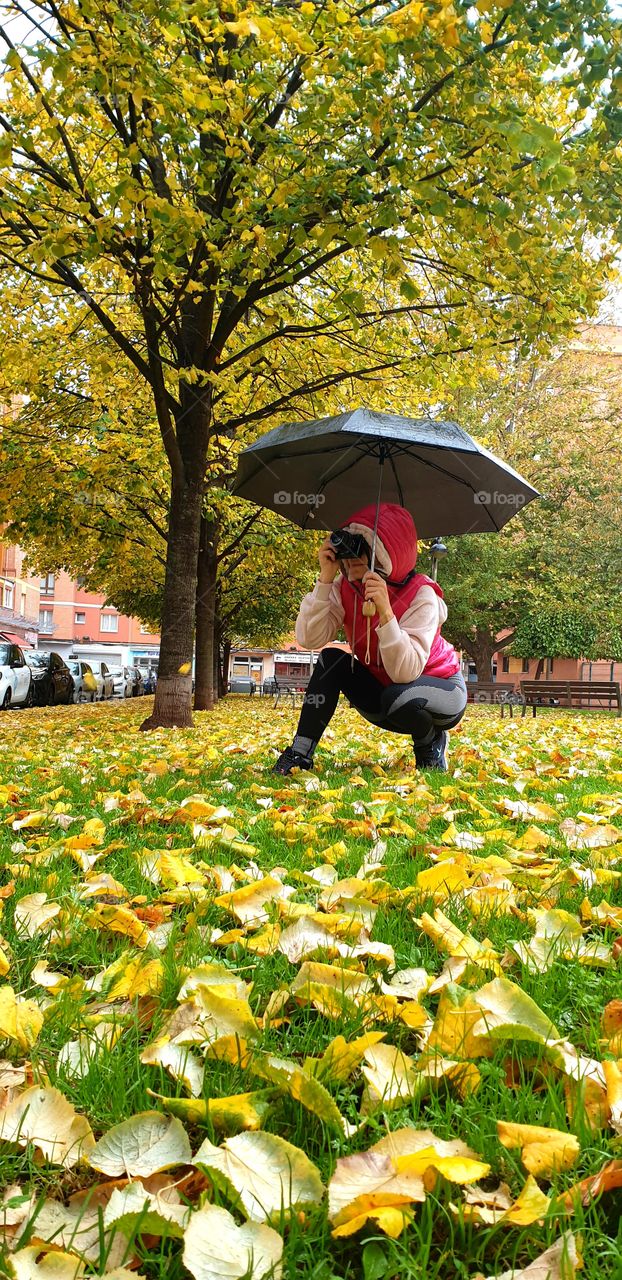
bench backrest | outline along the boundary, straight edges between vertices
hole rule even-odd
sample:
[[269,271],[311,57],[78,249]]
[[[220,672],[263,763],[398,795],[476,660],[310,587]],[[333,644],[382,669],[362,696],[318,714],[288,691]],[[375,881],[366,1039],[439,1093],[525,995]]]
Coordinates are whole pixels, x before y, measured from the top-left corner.
[[552,696],[558,695],[564,697],[584,700],[593,697],[615,700],[618,705],[622,705],[621,687],[619,682],[597,681],[521,681],[521,691],[524,696],[531,697],[541,694]]

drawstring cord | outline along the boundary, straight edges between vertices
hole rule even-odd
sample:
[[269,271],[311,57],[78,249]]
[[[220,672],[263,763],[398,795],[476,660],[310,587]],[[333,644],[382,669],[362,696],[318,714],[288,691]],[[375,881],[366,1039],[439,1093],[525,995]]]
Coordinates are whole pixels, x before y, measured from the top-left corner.
[[[358,593],[355,589],[354,594],[354,606],[353,623],[352,644],[351,669],[353,672],[356,641],[356,627],[357,609]],[[370,648],[371,644],[371,618],[368,614],[366,618],[367,627],[366,628],[366,641],[365,664],[370,666],[371,658]]]
[[351,664],[351,670],[354,671],[355,644],[356,642],[356,622],[357,600],[357,594],[355,591],[354,596],[354,604],[353,627],[352,641]]

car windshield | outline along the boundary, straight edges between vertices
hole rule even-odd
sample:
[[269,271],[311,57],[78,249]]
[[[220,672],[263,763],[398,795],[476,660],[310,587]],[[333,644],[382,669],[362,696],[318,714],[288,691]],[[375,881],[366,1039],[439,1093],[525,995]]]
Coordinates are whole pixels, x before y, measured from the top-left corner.
[[122,668],[118,667],[109,667],[109,673],[114,676],[122,676],[123,672]]
[[39,652],[26,652],[24,655],[27,663],[31,666],[42,667],[47,667],[47,655]]

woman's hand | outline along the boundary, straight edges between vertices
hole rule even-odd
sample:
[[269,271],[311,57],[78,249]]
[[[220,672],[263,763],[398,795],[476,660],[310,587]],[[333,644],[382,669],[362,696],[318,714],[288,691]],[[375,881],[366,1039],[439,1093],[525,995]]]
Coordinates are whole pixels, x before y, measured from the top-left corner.
[[362,579],[365,589],[365,599],[374,602],[379,616],[379,622],[382,626],[394,616],[389,598],[387,586],[383,578],[375,572],[368,571]]
[[332,583],[335,579],[339,572],[339,566],[336,557],[335,550],[328,537],[319,549],[318,554],[320,565],[320,570],[319,581],[326,584]]

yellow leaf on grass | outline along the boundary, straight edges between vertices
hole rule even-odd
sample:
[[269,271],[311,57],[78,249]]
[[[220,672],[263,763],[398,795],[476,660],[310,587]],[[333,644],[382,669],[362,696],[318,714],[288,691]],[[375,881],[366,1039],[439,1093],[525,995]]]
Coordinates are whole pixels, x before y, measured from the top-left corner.
[[71,1169],[82,1160],[88,1159],[95,1145],[91,1128],[85,1117],[79,1115],[63,1095],[56,1088],[41,1088],[33,1086],[20,1093],[0,1113],[0,1140],[12,1143],[24,1148],[31,1142],[49,1162]]
[[9,1259],[9,1274],[16,1280],[77,1280],[84,1273],[86,1262],[74,1254],[39,1245],[35,1245],[18,1250]]
[[157,866],[163,885],[167,887],[190,884],[204,884],[206,880],[205,874],[191,863],[189,859],[173,853],[164,852],[158,857]]
[[260,1132],[250,1132],[237,1135],[218,1147],[206,1139],[194,1157],[193,1163],[206,1173],[214,1184],[224,1190],[235,1205],[242,1208],[246,1215],[254,1221],[263,1221],[280,1212],[319,1203],[323,1197],[324,1189],[319,1172],[303,1151],[276,1135]]
[[337,994],[356,1000],[373,990],[373,982],[366,974],[345,967],[307,961],[303,963],[291,986],[291,991],[299,1000],[303,1000],[307,990],[315,986],[327,987]]
[[501,973],[498,954],[491,946],[477,941],[472,935],[463,933],[458,927],[453,924],[441,910],[437,908],[433,917],[425,912],[417,923],[441,951],[453,957],[460,957],[475,961],[496,973]]
[[251,990],[252,984],[247,983],[233,970],[218,962],[207,962],[187,972],[178,995],[178,1001],[185,1001],[191,996],[195,996],[198,991],[211,990],[224,997],[232,999],[246,1000]]
[[163,1038],[146,1047],[141,1054],[140,1060],[144,1065],[159,1066],[166,1070],[175,1081],[182,1083],[192,1097],[200,1097],[203,1088],[204,1070],[202,1063],[191,1053],[188,1047],[174,1044],[167,1038]]
[[36,1043],[42,1028],[44,1019],[42,1011],[33,1000],[23,999],[16,995],[12,987],[8,985],[0,987],[0,1039],[9,1039],[15,1041],[23,1051],[27,1051]]
[[304,1067],[292,1061],[269,1054],[258,1054],[251,1064],[251,1069],[253,1073],[274,1084],[316,1116],[324,1123],[350,1136],[350,1127],[340,1112],[334,1100],[322,1083]]
[[502,1121],[497,1121],[499,1141],[507,1148],[516,1148],[520,1150],[522,1162],[526,1169],[535,1176],[546,1176],[572,1167],[579,1156],[580,1146],[578,1139],[573,1135],[549,1128]]
[[544,1218],[550,1204],[550,1198],[543,1193],[530,1173],[517,1199],[513,1202],[506,1184],[501,1184],[495,1191],[487,1192],[476,1186],[466,1188],[464,1195],[464,1203],[460,1208],[453,1206],[455,1212],[462,1215],[465,1220],[481,1223],[490,1226],[502,1223],[519,1226],[526,1226]]
[[190,1099],[170,1098],[148,1091],[152,1097],[156,1098],[166,1113],[174,1115],[191,1124],[210,1122],[216,1130],[228,1136],[232,1136],[244,1130],[256,1130],[260,1129],[277,1093],[276,1089],[267,1089],[219,1098],[196,1098]]
[[121,1188],[115,1187],[104,1209],[103,1221],[106,1228],[114,1228],[130,1238],[138,1225],[141,1234],[163,1237],[181,1238],[191,1210],[182,1204],[177,1193],[170,1188],[151,1192],[139,1181],[134,1181]]
[[581,1264],[577,1251],[575,1239],[571,1232],[567,1232],[549,1248],[531,1263],[519,1270],[513,1269],[487,1277],[486,1280],[573,1280],[577,1269]]
[[21,818],[14,820],[11,824],[13,830],[18,831],[27,828],[33,829],[41,827],[47,819],[48,815],[46,811],[34,811],[28,813]]
[[191,1163],[191,1149],[189,1140],[181,1122],[176,1117],[167,1117],[158,1112],[141,1112],[110,1128],[94,1146],[89,1155],[90,1166],[110,1177],[146,1177],[174,1166]]
[[609,1124],[617,1134],[622,1135],[622,1062],[617,1062],[610,1060],[605,1060],[602,1065],[606,1080],[607,1100],[609,1111]]
[[286,886],[276,877],[266,876],[230,893],[225,893],[215,899],[215,905],[227,910],[244,924],[260,924],[268,921],[269,917],[266,908],[267,904],[286,899],[295,889]]
[[61,911],[60,903],[48,901],[47,893],[34,893],[23,897],[16,904],[14,915],[16,933],[33,938],[40,934],[49,932],[55,919]]
[[92,910],[87,913],[86,922],[93,927],[120,934],[130,938],[142,949],[146,948],[149,944],[150,938],[147,927],[130,908],[118,905],[110,905],[97,903]]
[[104,1000],[110,1002],[128,997],[133,998],[145,995],[155,995],[161,990],[164,979],[164,967],[161,959],[149,959],[142,955],[137,955],[128,950],[102,972],[98,986]]
[[259,1036],[259,1026],[253,1015],[248,1000],[231,998],[221,994],[217,988],[198,987],[194,997],[200,1011],[200,1021],[203,1032],[203,1043],[211,1044],[223,1037],[232,1036],[242,1040],[253,1040]]
[[399,1175],[390,1156],[372,1149],[338,1159],[329,1186],[329,1217],[334,1225],[333,1235],[348,1235],[359,1229],[380,1208],[398,1208],[425,1200],[424,1180],[419,1176],[405,1172]]
[[330,1042],[320,1059],[307,1059],[305,1063],[318,1079],[334,1083],[344,1083],[361,1062],[367,1050],[382,1041],[386,1033],[382,1032],[369,1032],[352,1041],[347,1041],[340,1034]]
[[417,887],[423,894],[431,896],[438,902],[442,902],[454,894],[469,886],[471,878],[465,866],[448,859],[418,873],[416,880]]
[[365,1050],[364,1063],[361,1069],[367,1085],[362,1104],[362,1113],[367,1114],[379,1107],[393,1108],[418,1095],[422,1090],[422,1083],[415,1070],[413,1060],[395,1046],[380,1043]]
[[239,1227],[230,1213],[223,1208],[208,1204],[193,1213],[184,1234],[183,1262],[186,1268],[196,1280],[240,1280],[245,1277],[249,1280],[261,1280],[268,1276],[273,1280],[279,1280],[282,1274],[281,1261],[283,1249],[283,1239],[274,1229],[264,1224],[251,1221]]

